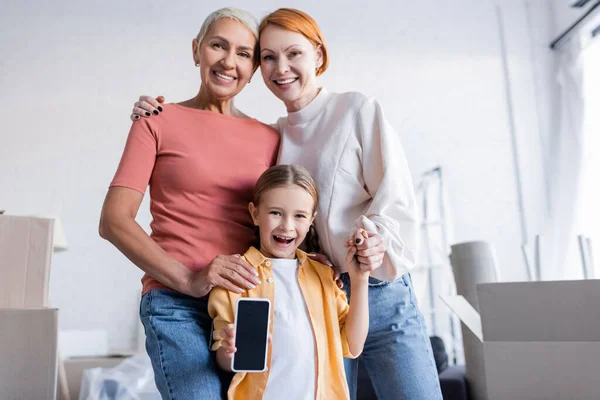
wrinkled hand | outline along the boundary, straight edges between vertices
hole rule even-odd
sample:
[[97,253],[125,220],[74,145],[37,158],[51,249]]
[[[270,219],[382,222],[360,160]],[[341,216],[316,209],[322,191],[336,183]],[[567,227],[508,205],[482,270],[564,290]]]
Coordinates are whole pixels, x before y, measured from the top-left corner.
[[142,95],[139,99],[134,105],[130,119],[134,121],[138,120],[142,117],[149,117],[153,115],[157,115],[164,110],[161,105],[165,100],[163,96],[156,97],[156,99],[150,96]]
[[314,253],[308,253],[307,256],[312,259],[322,264],[330,266],[333,270],[334,274],[334,281],[335,279],[337,285],[340,289],[343,288],[343,283],[340,278],[340,274],[341,272],[339,267],[332,264],[326,255]]
[[202,297],[206,295],[215,287],[219,286],[233,292],[240,293],[247,289],[251,289],[261,283],[256,270],[241,258],[241,255],[220,255],[214,258],[208,266],[201,271],[193,273],[188,283],[189,293],[195,297]]
[[369,271],[373,271],[382,265],[385,254],[385,248],[382,237],[378,234],[373,232],[369,232],[363,229],[357,229],[350,240],[347,241],[345,245],[348,248],[354,245],[357,250],[356,255],[362,269]]

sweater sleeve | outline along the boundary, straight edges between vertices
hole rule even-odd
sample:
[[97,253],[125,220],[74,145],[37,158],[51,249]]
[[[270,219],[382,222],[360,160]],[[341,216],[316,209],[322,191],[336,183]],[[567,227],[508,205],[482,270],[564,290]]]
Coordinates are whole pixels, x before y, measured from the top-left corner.
[[371,97],[363,105],[359,111],[357,122],[362,150],[362,172],[366,188],[372,199],[367,211],[355,221],[352,233],[359,228],[382,235],[386,251],[383,265],[371,274],[379,280],[390,281],[395,280],[410,270],[416,261],[419,228],[413,183],[399,135],[386,119],[379,103]]

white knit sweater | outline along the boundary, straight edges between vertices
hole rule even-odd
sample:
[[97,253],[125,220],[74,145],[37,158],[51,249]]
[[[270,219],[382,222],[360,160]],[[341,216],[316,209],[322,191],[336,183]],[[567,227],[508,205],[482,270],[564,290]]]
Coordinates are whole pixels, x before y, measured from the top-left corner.
[[278,120],[277,127],[282,136],[279,158],[279,164],[298,164],[307,168],[317,183],[320,196],[316,225],[322,249],[332,262],[343,270],[346,251],[344,244],[357,228],[379,233],[384,239],[386,254],[383,265],[371,274],[374,278],[386,281],[394,280],[407,272],[414,266],[418,239],[418,228],[414,189],[399,135],[385,118],[381,107],[377,101],[360,93],[330,93],[322,89],[316,98],[302,110],[290,113]]

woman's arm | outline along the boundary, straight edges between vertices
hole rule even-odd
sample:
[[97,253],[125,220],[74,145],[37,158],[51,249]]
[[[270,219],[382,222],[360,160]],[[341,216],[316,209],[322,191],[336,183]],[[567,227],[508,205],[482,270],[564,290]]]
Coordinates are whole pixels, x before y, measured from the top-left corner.
[[183,293],[197,296],[202,293],[193,293],[190,283],[193,279],[191,271],[183,265],[170,256],[152,240],[135,220],[140,205],[144,195],[133,189],[122,187],[111,187],[107,193],[102,210],[99,227],[100,236],[113,244],[131,261],[141,269],[168,287]]
[[372,197],[371,203],[365,214],[356,220],[354,231],[359,228],[381,236],[388,260],[384,260],[384,268],[380,268],[372,275],[383,280],[394,280],[410,270],[415,264],[418,239],[418,222],[414,189],[410,172],[399,135],[386,119],[378,102],[369,98],[360,109],[357,121],[362,152],[362,173],[365,184]]
[[122,187],[111,187],[108,192],[102,210],[99,229],[100,236],[112,243],[130,260],[141,269],[168,287],[185,294],[196,297],[202,297],[209,293],[212,288],[219,286],[234,292],[242,292],[244,288],[250,288],[259,283],[255,270],[237,255],[224,256],[220,255],[214,258],[207,267],[197,272],[192,271],[166,253],[141,227],[135,220],[143,195],[135,190]]

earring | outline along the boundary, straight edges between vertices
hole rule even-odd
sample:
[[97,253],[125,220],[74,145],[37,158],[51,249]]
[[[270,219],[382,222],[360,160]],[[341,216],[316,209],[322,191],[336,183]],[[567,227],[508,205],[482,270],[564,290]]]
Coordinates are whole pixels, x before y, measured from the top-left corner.
[[248,82],[248,84],[251,83],[251,79],[249,79]]
[[199,63],[196,62],[195,65],[195,67],[199,67]]

